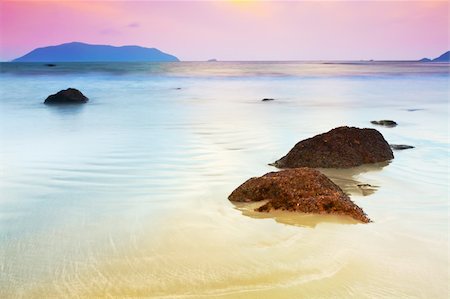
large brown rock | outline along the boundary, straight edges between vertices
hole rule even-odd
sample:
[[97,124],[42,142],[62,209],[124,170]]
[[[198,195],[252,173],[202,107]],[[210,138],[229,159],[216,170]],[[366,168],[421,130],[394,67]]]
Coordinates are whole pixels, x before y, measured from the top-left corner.
[[364,223],[370,222],[370,220],[359,206],[353,203],[350,199],[340,188],[324,175],[317,170],[309,168],[296,168],[281,171],[268,173],[261,177],[252,178],[248,180],[232,192],[229,198],[230,201],[241,202],[250,202],[268,200],[268,202],[255,210],[266,213],[272,209],[278,209],[297,212],[320,214],[329,214],[346,215]]
[[69,89],[59,91],[58,93],[48,96],[44,103],[47,104],[73,104],[86,103],[88,100],[88,98],[82,94],[79,90],[72,88],[67,88]]
[[393,153],[389,145],[383,137],[381,133],[374,129],[363,129],[344,126],[333,129],[330,131],[299,142],[286,155],[272,164],[279,168],[314,167],[315,168],[348,168],[370,163],[382,162],[394,158]]

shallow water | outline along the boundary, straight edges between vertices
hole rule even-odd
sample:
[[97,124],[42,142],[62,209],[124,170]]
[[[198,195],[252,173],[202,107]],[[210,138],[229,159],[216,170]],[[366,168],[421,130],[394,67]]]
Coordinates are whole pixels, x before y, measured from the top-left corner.
[[[213,63],[82,64],[60,64],[51,68],[38,64],[0,64],[0,298],[120,297],[207,298],[447,298],[449,275],[449,68],[448,64],[417,63]],[[390,143],[414,145],[414,149],[393,152],[396,158],[386,165],[367,166],[346,170],[322,170],[344,189],[374,222],[359,225],[344,217],[254,213],[249,206],[235,206],[226,199],[230,192],[247,179],[276,169],[267,164],[283,156],[298,141],[341,125],[377,128]],[[91,101],[83,106],[51,107],[41,104],[47,95],[68,87],[79,88]],[[378,119],[394,119],[399,125],[394,128],[374,127],[369,121]],[[371,184],[370,191],[360,189],[357,184]],[[270,102],[260,102],[264,98],[276,98]]]

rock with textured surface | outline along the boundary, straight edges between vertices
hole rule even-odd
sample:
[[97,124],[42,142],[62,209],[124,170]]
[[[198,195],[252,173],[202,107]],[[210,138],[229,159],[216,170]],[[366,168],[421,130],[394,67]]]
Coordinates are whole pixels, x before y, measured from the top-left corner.
[[59,91],[58,93],[48,96],[44,103],[47,104],[77,104],[86,103],[88,100],[88,98],[82,94],[79,90],[72,88],[67,88],[69,89]]
[[278,209],[296,212],[319,214],[325,214],[346,215],[364,223],[370,222],[370,220],[359,206],[353,203],[347,195],[335,184],[323,174],[317,170],[309,168],[297,168],[268,173],[261,177],[252,178],[248,180],[232,192],[229,198],[230,201],[241,202],[251,202],[267,200],[267,202],[255,210],[261,212],[267,212],[273,209],[278,210]]
[[361,165],[386,161],[394,158],[393,153],[389,145],[380,133],[374,129],[363,129],[352,127],[338,127],[330,131],[299,142],[290,150],[288,154],[272,164],[279,168],[313,167],[314,168],[348,168]]

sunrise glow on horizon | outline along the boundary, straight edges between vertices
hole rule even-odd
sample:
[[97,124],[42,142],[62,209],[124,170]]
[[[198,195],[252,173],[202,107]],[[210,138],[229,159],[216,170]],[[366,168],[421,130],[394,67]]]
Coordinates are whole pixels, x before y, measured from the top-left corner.
[[125,1],[59,2],[24,1],[0,1],[0,60],[7,61],[23,55],[36,48],[76,41],[94,44],[131,45],[154,47],[178,57],[182,60],[205,60],[213,58],[221,60],[357,60],[361,59],[396,60],[419,59],[423,57],[435,57],[449,50],[449,1],[405,2],[368,1],[362,2],[335,1],[331,2],[311,1],[268,1],[232,1],[177,2],[171,1],[145,1],[129,2]]

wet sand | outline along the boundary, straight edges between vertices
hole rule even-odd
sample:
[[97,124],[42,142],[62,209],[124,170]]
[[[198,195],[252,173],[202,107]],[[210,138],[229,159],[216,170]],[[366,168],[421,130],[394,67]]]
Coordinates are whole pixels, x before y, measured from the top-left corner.
[[[395,219],[375,217],[375,223],[361,224],[349,217],[329,215],[317,215],[276,211],[260,213],[253,210],[263,203],[226,203],[210,199],[225,190],[220,189],[184,203],[179,212],[157,223],[159,230],[150,236],[151,227],[142,227],[139,233],[120,242],[111,238],[111,247],[115,249],[107,255],[72,264],[55,280],[22,290],[28,298],[59,297],[107,298],[112,297],[194,298],[305,298],[318,297],[333,298],[337,297],[354,298],[423,298],[427,297],[442,298],[446,291],[445,240],[429,237],[425,240]],[[368,200],[376,207],[383,204],[376,196],[376,192],[369,195],[360,193],[356,185],[362,182],[373,182],[366,175],[377,175],[388,163],[378,165],[366,165],[350,169],[320,169],[351,194],[351,199],[365,207]],[[175,209],[177,205],[170,205],[169,209]]]

